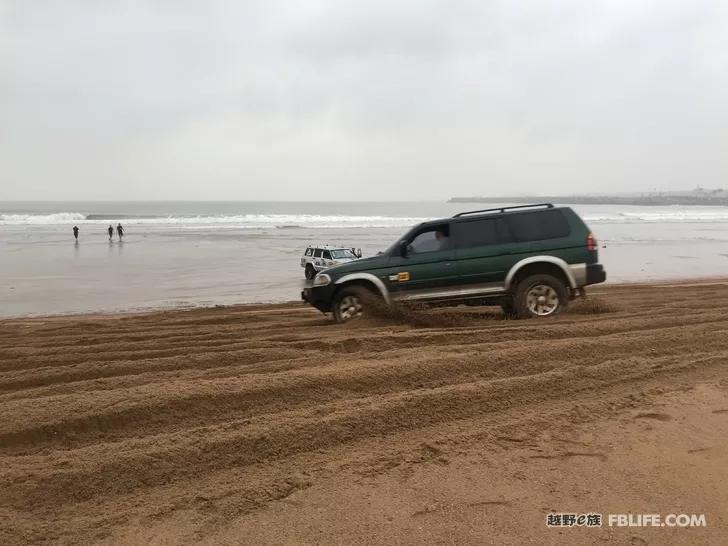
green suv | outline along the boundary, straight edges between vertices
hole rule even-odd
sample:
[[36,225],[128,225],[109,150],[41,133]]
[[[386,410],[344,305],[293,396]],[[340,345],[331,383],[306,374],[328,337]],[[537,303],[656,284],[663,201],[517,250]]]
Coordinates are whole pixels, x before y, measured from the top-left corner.
[[302,293],[303,300],[325,313],[332,312],[336,322],[344,322],[363,314],[375,297],[389,304],[400,301],[439,304],[499,304],[507,315],[522,318],[549,316],[559,313],[571,299],[582,294],[586,285],[604,282],[607,275],[598,260],[597,242],[587,226],[571,208],[540,204],[463,212],[451,218],[430,221],[417,225],[387,250],[379,255],[334,267],[318,274]]

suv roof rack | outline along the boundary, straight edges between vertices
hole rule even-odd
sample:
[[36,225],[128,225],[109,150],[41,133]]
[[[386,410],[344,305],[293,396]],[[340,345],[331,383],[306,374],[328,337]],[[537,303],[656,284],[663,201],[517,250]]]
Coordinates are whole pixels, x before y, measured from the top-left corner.
[[488,209],[477,210],[462,212],[454,215],[453,217],[461,217],[466,215],[493,212],[500,212],[502,213],[508,210],[530,208],[539,207],[552,208],[555,206],[551,203],[541,203],[539,204],[521,205],[505,207],[501,207]]

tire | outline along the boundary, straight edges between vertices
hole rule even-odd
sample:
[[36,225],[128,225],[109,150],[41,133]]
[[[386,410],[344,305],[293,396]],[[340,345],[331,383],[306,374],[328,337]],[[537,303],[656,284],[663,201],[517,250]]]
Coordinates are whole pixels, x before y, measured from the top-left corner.
[[359,318],[367,313],[367,309],[371,307],[374,302],[375,297],[370,291],[363,287],[359,286],[352,286],[344,288],[336,294],[333,304],[333,314],[334,320],[338,323],[344,323]]
[[554,276],[546,274],[538,274],[527,277],[519,282],[516,287],[513,302],[513,311],[518,318],[537,318],[558,315],[568,304],[568,293],[564,282]]
[[311,280],[316,276],[316,271],[314,267],[310,264],[307,264],[305,268],[305,275],[306,279]]

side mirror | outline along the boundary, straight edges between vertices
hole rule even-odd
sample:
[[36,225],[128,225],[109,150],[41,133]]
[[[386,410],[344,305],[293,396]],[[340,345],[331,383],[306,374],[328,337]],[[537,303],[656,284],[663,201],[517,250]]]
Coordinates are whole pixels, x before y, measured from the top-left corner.
[[407,248],[408,246],[407,241],[403,240],[399,242],[399,246],[400,256],[404,258],[405,257],[407,256]]

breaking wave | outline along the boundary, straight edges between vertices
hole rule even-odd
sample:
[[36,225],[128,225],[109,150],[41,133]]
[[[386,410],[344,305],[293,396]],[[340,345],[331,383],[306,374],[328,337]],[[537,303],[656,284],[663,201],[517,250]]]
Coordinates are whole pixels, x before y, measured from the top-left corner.
[[0,225],[56,225],[73,223],[82,224],[99,224],[120,221],[130,224],[147,224],[209,227],[268,228],[288,229],[305,228],[343,228],[406,227],[426,220],[426,218],[410,217],[364,216],[343,216],[272,214],[251,214],[222,216],[138,216],[126,214],[95,214],[65,213],[50,214],[0,214]]
[[86,220],[86,216],[80,213],[71,213],[62,212],[50,214],[0,214],[0,225],[40,225],[49,224],[47,225],[74,223],[82,222]]
[[600,223],[677,223],[684,222],[689,223],[712,222],[724,222],[728,221],[728,208],[724,210],[700,211],[692,210],[670,211],[658,211],[622,212],[614,214],[598,215],[591,215],[587,214],[583,215],[585,221],[597,224]]
[[[59,212],[48,214],[0,214],[0,225],[43,225],[98,224],[121,222],[129,224],[150,224],[164,226],[199,227],[278,229],[338,228],[391,228],[408,227],[432,218],[420,217],[404,217],[369,215],[256,214],[181,216],[158,216],[123,214],[84,214],[76,212]],[[657,210],[653,211],[613,212],[605,214],[586,213],[581,215],[588,224],[672,223],[705,223],[728,222],[728,208],[721,210]]]

